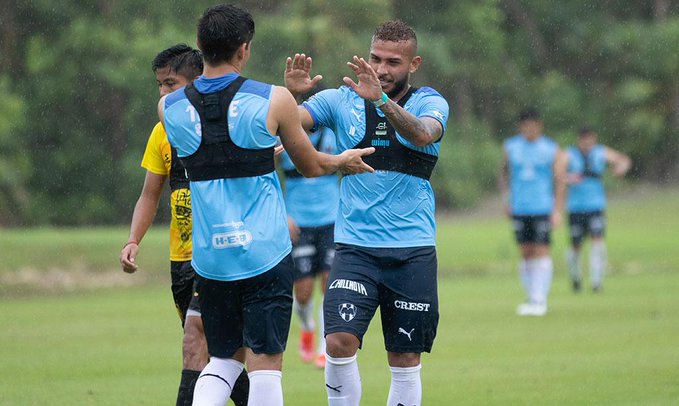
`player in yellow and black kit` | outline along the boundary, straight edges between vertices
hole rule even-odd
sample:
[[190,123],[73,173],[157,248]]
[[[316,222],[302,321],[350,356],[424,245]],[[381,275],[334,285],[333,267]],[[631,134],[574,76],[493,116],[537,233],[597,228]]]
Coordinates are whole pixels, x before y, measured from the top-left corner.
[[[195,274],[191,264],[192,254],[192,232],[191,199],[188,179],[184,170],[168,140],[163,125],[159,121],[154,128],[149,138],[142,161],[141,166],[147,170],[143,188],[134,210],[128,240],[121,252],[120,260],[123,270],[128,273],[135,273],[138,268],[135,260],[139,249],[139,244],[151,225],[155,216],[163,187],[168,176],[171,193],[170,253],[172,288],[175,304],[184,328],[183,347],[183,370],[177,398],[176,406],[191,406],[195,383],[201,371],[208,362],[208,352],[201,317],[199,300],[193,295]],[[202,57],[199,51],[184,44],[178,44],[159,53],[155,58],[152,65],[158,84],[161,97],[183,87],[201,74],[203,67]],[[246,406],[248,397],[249,383],[247,373],[244,369],[232,390],[231,398],[237,406]]]

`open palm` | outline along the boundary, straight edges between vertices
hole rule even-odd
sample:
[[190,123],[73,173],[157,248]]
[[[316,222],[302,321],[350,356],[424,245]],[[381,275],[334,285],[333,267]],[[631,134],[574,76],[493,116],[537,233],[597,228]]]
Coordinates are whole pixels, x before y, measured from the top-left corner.
[[379,79],[377,74],[367,62],[362,58],[355,56],[353,58],[353,62],[347,62],[347,66],[355,72],[358,82],[359,83],[354,82],[351,78],[347,77],[343,78],[344,83],[349,86],[360,96],[365,99],[373,101],[380,99],[382,95],[382,90]]
[[302,94],[307,93],[313,89],[320,80],[322,80],[322,75],[317,75],[312,78],[310,74],[312,65],[312,58],[308,57],[304,54],[295,54],[294,58],[288,57],[286,61],[286,67],[284,77],[286,88],[296,97]]

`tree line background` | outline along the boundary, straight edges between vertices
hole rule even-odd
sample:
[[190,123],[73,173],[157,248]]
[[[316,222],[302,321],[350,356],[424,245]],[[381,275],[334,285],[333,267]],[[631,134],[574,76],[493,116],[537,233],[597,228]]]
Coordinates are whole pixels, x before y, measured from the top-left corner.
[[[325,87],[337,87],[349,72],[345,64],[354,54],[367,57],[371,34],[380,22],[399,17],[417,30],[423,64],[413,78],[414,85],[435,87],[449,102],[452,110],[433,182],[441,207],[470,207],[495,188],[495,176],[501,157],[501,141],[515,133],[517,112],[529,105],[541,110],[547,133],[565,146],[575,140],[577,130],[585,124],[599,131],[601,141],[631,155],[634,161],[632,176],[635,180],[662,183],[676,182],[679,176],[679,2],[668,0],[423,0],[417,1],[399,0],[245,0],[238,3],[251,11],[257,24],[252,56],[244,75],[280,85],[286,56],[303,51],[314,58],[314,72],[323,74]],[[195,46],[195,23],[204,9],[217,3],[211,1],[61,0],[1,1],[0,28],[0,226],[127,224],[145,176],[139,165],[149,133],[156,122],[158,93],[150,62],[159,51],[181,41]]]

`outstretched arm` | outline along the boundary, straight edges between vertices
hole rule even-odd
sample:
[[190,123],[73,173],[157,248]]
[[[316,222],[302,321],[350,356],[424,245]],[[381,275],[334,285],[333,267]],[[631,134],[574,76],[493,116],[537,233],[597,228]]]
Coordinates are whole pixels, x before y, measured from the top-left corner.
[[306,177],[315,177],[340,171],[349,174],[354,174],[374,171],[371,167],[364,163],[360,157],[373,153],[375,148],[353,149],[347,150],[338,155],[332,155],[321,153],[315,150],[308,137],[301,125],[296,103],[289,91],[281,87],[275,87],[268,119],[272,132],[276,132],[280,135],[282,143],[298,171]]
[[157,174],[147,171],[142,191],[134,209],[128,240],[121,252],[120,257],[120,261],[123,271],[129,273],[137,272],[138,266],[135,261],[139,248],[139,244],[150,227],[155,217],[163,186],[165,182],[166,176]]
[[[286,61],[286,67],[284,75],[284,79],[286,87],[298,102],[301,95],[310,92],[318,83],[322,79],[322,75],[317,75],[312,79],[310,75],[312,66],[312,58],[298,52],[293,58],[288,57]],[[298,110],[299,117],[304,131],[310,131],[314,125],[313,119],[310,113],[303,107],[299,105]]]
[[[434,143],[440,138],[443,132],[443,128],[440,122],[433,118],[429,117],[418,118],[408,112],[391,99],[387,99],[386,103],[379,107],[383,112],[388,120],[398,133],[410,141],[413,145],[421,147]],[[354,56],[352,62],[346,63],[354,72],[358,80],[358,84],[348,77],[344,77],[344,83],[352,88],[359,96],[370,101],[376,102],[381,99],[383,94],[378,75],[364,59]]]
[[631,160],[628,155],[627,155],[608,147],[605,147],[605,154],[607,162],[611,165],[611,173],[615,176],[624,176],[628,172],[631,167]]

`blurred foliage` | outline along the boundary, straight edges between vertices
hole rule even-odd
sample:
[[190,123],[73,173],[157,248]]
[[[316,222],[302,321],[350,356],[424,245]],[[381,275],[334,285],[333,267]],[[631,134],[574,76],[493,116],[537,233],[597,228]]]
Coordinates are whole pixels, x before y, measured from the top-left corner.
[[[632,155],[634,162],[633,176],[646,181],[670,182],[679,171],[679,3],[668,0],[575,0],[566,2],[554,0],[421,0],[350,0],[338,2],[325,0],[240,1],[254,14],[257,25],[252,57],[244,75],[280,85],[285,58],[301,51],[314,57],[314,72],[323,74],[325,87],[336,87],[349,72],[345,64],[353,54],[367,56],[371,34],[380,21],[400,17],[417,30],[423,65],[413,77],[413,85],[435,87],[451,104],[451,117],[433,182],[439,202],[445,207],[472,206],[495,187],[494,177],[501,155],[499,143],[515,132],[515,116],[525,106],[535,106],[543,113],[547,133],[563,144],[573,141],[577,129],[586,124],[600,131],[601,141]],[[66,225],[127,223],[145,175],[139,166],[146,140],[157,119],[155,109],[158,96],[150,64],[156,52],[181,41],[195,46],[195,24],[202,11],[215,3],[207,2],[107,0],[90,1],[7,0],[0,15],[0,190],[0,225],[52,224]]]

